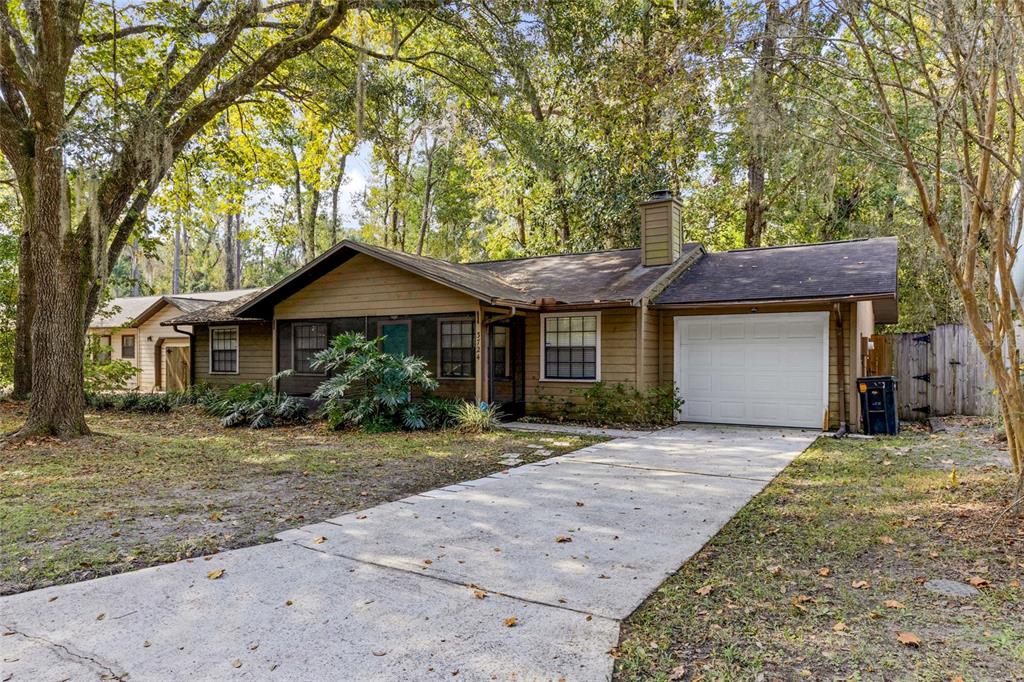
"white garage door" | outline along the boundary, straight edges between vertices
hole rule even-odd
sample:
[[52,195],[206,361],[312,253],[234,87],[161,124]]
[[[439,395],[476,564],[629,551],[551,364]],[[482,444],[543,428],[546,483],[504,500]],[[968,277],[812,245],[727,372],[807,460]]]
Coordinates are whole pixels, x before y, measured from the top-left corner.
[[677,417],[682,421],[822,428],[827,402],[828,358],[827,354],[828,312],[807,313],[714,315],[710,316],[676,316],[675,321],[675,381],[684,403]]

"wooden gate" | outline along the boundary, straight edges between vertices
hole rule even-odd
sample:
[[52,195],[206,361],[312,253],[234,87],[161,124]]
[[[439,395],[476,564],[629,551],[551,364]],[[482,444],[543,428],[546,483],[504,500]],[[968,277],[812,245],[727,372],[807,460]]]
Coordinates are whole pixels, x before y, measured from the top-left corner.
[[[900,420],[923,420],[930,416],[961,415],[994,415],[997,410],[994,386],[988,370],[986,360],[968,327],[957,324],[939,326],[929,332],[898,334],[872,337],[875,348],[865,368],[872,375],[894,375],[898,381],[897,399]],[[1024,334],[1019,326],[1016,330],[1019,345]]]
[[189,346],[172,346],[166,348],[166,369],[167,383],[164,390],[171,391],[183,391],[189,386],[190,372],[190,361]]

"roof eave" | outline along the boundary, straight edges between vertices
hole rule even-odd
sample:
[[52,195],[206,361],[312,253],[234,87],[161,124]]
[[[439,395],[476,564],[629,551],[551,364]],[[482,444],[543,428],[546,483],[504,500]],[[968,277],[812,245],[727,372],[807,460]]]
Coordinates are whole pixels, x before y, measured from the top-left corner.
[[652,303],[651,307],[659,309],[688,309],[705,307],[728,306],[761,305],[796,303],[826,303],[880,300],[896,300],[896,292],[883,292],[885,293],[856,294],[836,296],[795,297],[756,299],[740,299],[713,301],[705,301],[681,303]]

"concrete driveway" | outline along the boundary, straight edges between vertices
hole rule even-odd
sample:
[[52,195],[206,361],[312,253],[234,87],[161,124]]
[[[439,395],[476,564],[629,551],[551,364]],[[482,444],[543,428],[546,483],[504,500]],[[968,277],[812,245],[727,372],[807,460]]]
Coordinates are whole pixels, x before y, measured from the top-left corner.
[[[637,438],[614,440],[558,457],[282,533],[279,542],[85,582],[0,598],[0,680],[52,680],[303,679],[568,679],[609,679],[620,622],[817,437],[815,432],[786,429],[703,426],[679,426]],[[222,578],[208,580],[207,573],[223,569]]]

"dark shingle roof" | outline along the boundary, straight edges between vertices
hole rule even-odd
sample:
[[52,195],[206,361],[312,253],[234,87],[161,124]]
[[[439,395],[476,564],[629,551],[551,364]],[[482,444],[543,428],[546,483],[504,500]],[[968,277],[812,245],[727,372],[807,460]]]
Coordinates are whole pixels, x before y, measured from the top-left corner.
[[261,318],[254,318],[236,317],[235,311],[255,298],[266,289],[251,289],[245,294],[226,301],[222,301],[211,305],[209,304],[162,323],[163,326],[213,323],[219,322],[256,321]]
[[249,289],[237,289],[235,290],[202,292],[115,298],[103,305],[102,312],[97,314],[90,324],[90,328],[114,328],[129,327],[139,324],[167,304],[174,305],[184,312],[191,312],[221,302],[234,299],[253,290]]
[[[641,295],[673,266],[672,265],[643,267],[640,249],[619,249],[603,251],[473,263],[463,266],[493,274],[523,292],[525,301],[533,301],[542,298],[553,298],[561,303],[589,303],[597,301],[619,301],[635,299]],[[700,244],[688,243],[683,246],[683,256],[700,248]]]
[[656,304],[688,304],[860,297],[895,295],[897,280],[897,239],[892,237],[839,242],[742,250],[706,254],[665,288],[655,300]]

